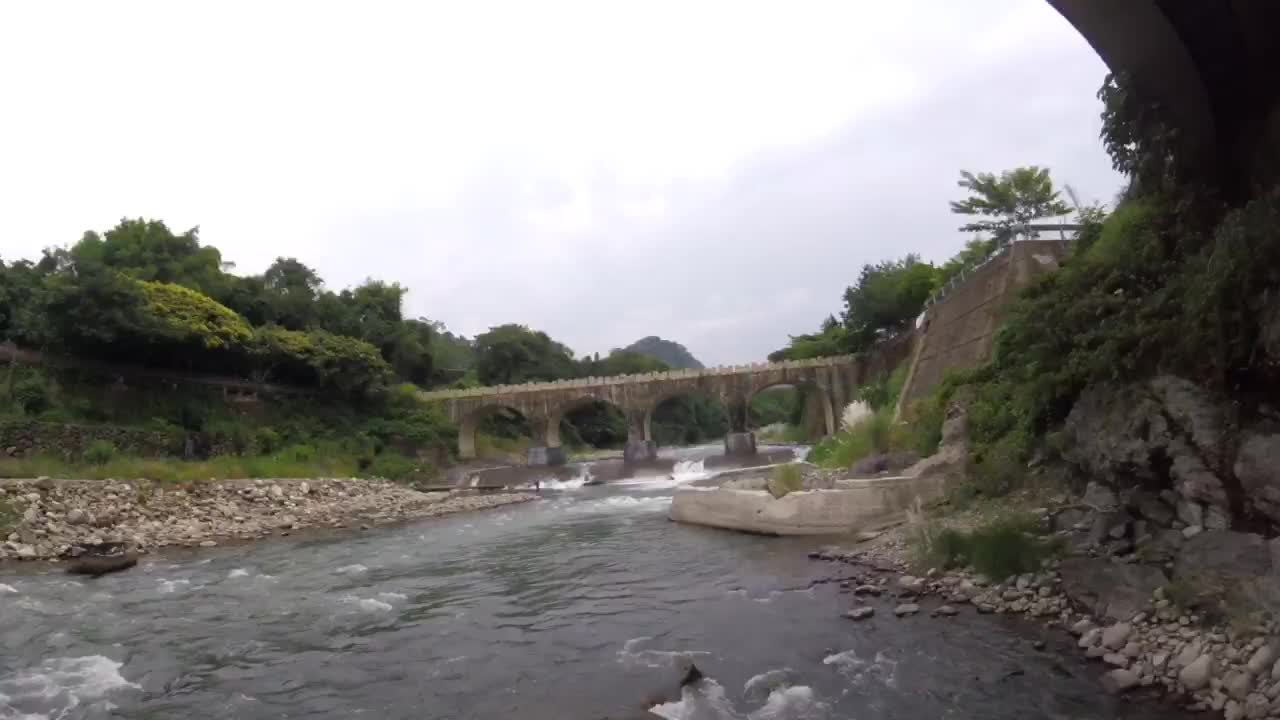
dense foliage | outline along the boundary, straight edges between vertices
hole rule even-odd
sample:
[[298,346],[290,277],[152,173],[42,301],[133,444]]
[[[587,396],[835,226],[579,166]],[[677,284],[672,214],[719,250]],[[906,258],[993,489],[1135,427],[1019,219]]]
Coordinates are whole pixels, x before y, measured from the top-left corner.
[[294,258],[280,258],[260,276],[234,275],[216,248],[201,245],[195,228],[177,235],[160,221],[126,219],[106,233],[88,232],[71,247],[46,250],[40,260],[0,264],[0,336],[21,346],[155,368],[202,371],[334,389],[359,399],[385,391],[394,377],[424,385],[434,381],[433,360],[438,325],[402,317],[404,287],[373,280],[337,293],[325,289],[318,274]]

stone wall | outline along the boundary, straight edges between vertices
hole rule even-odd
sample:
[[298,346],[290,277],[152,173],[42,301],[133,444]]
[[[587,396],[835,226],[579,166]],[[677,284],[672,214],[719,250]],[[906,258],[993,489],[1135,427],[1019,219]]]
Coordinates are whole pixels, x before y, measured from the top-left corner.
[[[110,442],[120,453],[145,457],[183,456],[187,447],[187,436],[183,434],[103,425],[83,425],[41,422],[24,420],[0,422],[0,452],[6,457],[20,457],[37,454],[49,454],[71,459],[78,458],[89,445],[99,440]],[[194,445],[199,447],[200,454],[215,455],[232,453],[233,449],[229,443],[204,436],[192,438]]]
[[901,395],[900,408],[904,408],[924,395],[950,372],[974,367],[984,362],[990,355],[995,335],[1009,303],[1035,276],[1054,270],[1070,251],[1072,241],[1052,240],[1025,240],[1016,243],[972,272],[926,308],[916,330],[912,366]]

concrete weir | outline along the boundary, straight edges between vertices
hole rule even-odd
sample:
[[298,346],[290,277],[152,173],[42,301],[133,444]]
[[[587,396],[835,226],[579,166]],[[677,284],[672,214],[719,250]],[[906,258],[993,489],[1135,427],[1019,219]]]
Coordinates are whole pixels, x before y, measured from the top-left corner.
[[688,488],[678,490],[673,497],[669,516],[672,521],[771,535],[808,535],[837,534],[871,529],[902,520],[911,506],[942,496],[945,478],[939,474],[926,477],[904,476],[837,481],[835,488],[792,492],[778,499],[764,489],[744,489],[740,487]]

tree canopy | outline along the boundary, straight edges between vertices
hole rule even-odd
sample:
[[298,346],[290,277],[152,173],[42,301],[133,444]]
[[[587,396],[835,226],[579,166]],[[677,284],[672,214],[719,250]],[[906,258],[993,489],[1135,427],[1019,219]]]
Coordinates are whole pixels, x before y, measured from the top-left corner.
[[960,227],[963,232],[985,232],[991,234],[998,244],[1008,243],[1012,236],[1013,228],[1043,217],[1064,215],[1071,209],[1060,197],[1054,186],[1048,169],[1035,166],[1027,166],[1005,171],[998,175],[987,173],[976,174],[962,170],[958,186],[969,191],[970,197],[949,203],[953,213],[981,218]]

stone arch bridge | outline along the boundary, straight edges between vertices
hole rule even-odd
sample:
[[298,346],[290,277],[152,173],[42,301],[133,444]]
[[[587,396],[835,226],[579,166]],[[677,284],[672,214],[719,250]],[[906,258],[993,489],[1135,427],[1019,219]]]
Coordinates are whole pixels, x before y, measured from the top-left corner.
[[817,404],[826,434],[834,433],[841,409],[849,400],[852,389],[865,382],[868,364],[854,355],[806,360],[682,370],[428,392],[420,394],[424,400],[443,403],[449,417],[459,426],[458,451],[463,460],[476,457],[475,436],[478,423],[488,414],[504,407],[520,412],[531,425],[533,444],[529,451],[529,464],[560,464],[565,458],[560,439],[560,423],[568,411],[590,402],[603,402],[617,407],[627,420],[628,436],[624,457],[629,463],[656,458],[656,447],[651,430],[652,413],[663,401],[683,395],[700,394],[717,399],[725,409],[730,428],[725,440],[726,454],[754,454],[756,441],[748,426],[748,409],[753,396],[766,389],[785,385],[805,388],[807,401]]

